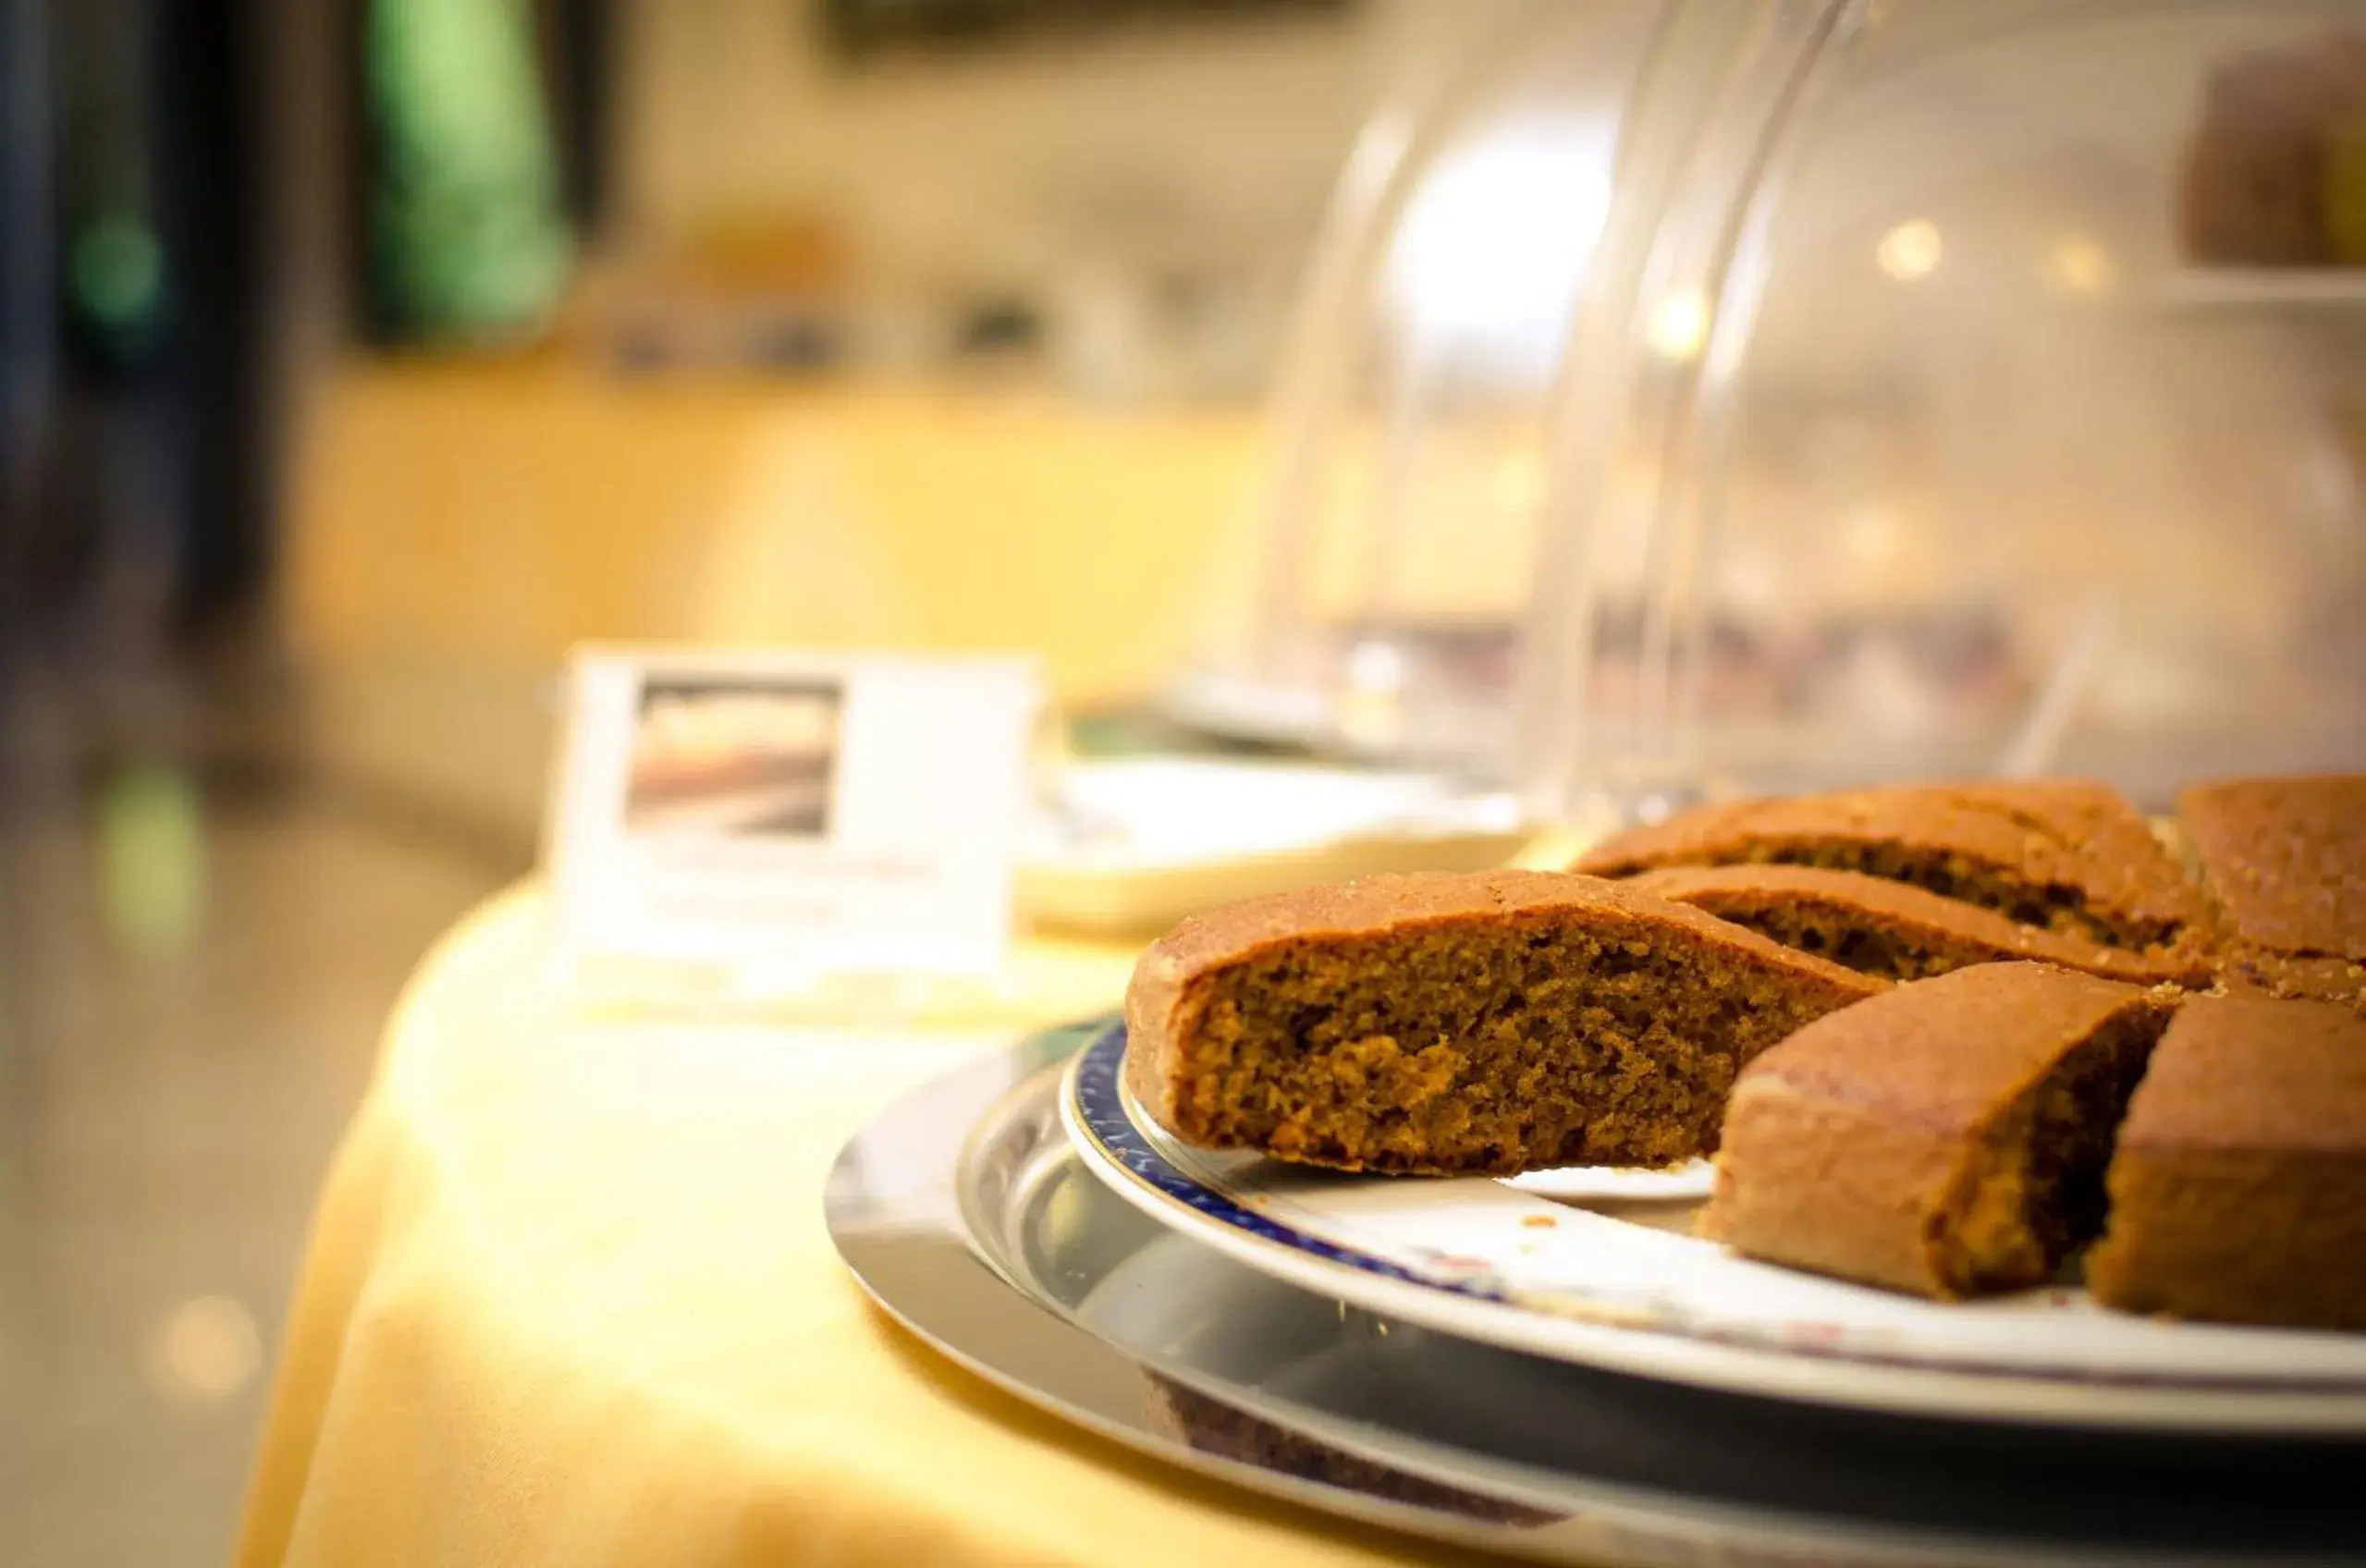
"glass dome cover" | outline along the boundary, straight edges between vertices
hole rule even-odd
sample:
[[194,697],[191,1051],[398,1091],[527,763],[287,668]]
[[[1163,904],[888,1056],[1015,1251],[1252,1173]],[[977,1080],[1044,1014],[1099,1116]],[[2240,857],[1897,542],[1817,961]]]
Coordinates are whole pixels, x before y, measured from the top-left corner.
[[1450,761],[1514,778],[1541,814],[1581,802],[1922,775],[2062,771],[2105,776],[2151,800],[2199,773],[2351,765],[2366,751],[2366,5],[2044,0],[1661,0],[1519,8],[1369,128],[1342,181],[1277,400],[1266,588],[1253,636],[1184,690],[1184,707],[1378,754]]

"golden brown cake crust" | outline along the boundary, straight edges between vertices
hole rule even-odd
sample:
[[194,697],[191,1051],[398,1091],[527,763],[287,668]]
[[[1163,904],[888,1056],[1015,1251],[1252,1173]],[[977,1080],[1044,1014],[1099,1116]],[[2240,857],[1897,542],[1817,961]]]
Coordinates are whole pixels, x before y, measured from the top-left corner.
[[[1126,1083],[1139,1105],[1187,1143],[1258,1148],[1286,1158],[1354,1169],[1502,1171],[1579,1160],[1656,1164],[1701,1153],[1712,1138],[1732,1070],[1802,1021],[1883,990],[1882,984],[1637,888],[1555,872],[1391,875],[1247,900],[1185,921],[1143,955],[1127,992]],[[1342,1004],[1308,974],[1321,968],[1370,993],[1400,983],[1391,964],[1404,964],[1404,986],[1424,985],[1476,1010],[1466,1028],[1482,1030],[1539,994],[1560,989],[1559,1010],[1615,1042],[1629,1087],[1644,1097],[1661,1090],[1686,1104],[1686,1124],[1659,1128],[1660,1141],[1591,1135],[1581,1124],[1477,1149],[1457,1146],[1452,1111],[1468,1099],[1584,1101],[1586,1089],[1555,1071],[1549,1047],[1514,1037],[1477,1041],[1404,1022],[1420,1009]],[[1705,1043],[1727,1060],[1694,1083],[1653,1061],[1633,1013],[1716,1013],[1725,1038]],[[1281,1023],[1255,1049],[1241,1044],[1244,1011],[1281,999],[1270,993],[1312,984],[1293,996],[1311,1022]],[[1617,954],[1621,998],[1584,996],[1592,980],[1583,958],[1564,962],[1549,944],[1569,940]],[[1428,940],[1468,949],[1418,974],[1412,946]],[[1306,1085],[1280,1086],[1274,1072],[1317,1073],[1316,1106],[1298,1102]],[[1651,990],[1648,965],[1674,964],[1685,983]],[[1518,1084],[1488,1078],[1509,1054],[1525,1060]]]
[[2336,1006],[2302,1001],[2206,997],[2188,1000],[2159,1045],[2121,1131],[2108,1182],[2112,1208],[2107,1232],[2087,1259],[2088,1283],[2099,1301],[2124,1310],[2252,1323],[2366,1329],[2366,1019]]
[[[2044,928],[2017,924],[1999,913],[1906,883],[1854,872],[1796,864],[1746,864],[1726,865],[1662,867],[1639,873],[1626,882],[1803,948],[1791,927],[1805,927],[1821,945],[1803,949],[1895,981],[1919,979],[1980,963],[2034,961],[2140,985],[2177,982],[2207,984],[2210,965],[2199,957],[2111,948]],[[1861,932],[1864,962],[1853,954],[1851,945]]]
[[2169,1003],[2162,995],[2049,965],[2017,963],[1973,967],[1907,986],[1809,1024],[1744,1070],[1729,1105],[1716,1188],[1703,1230],[1748,1256],[1940,1298],[2038,1281],[2072,1236],[2039,1237],[2026,1204],[2052,1202],[2014,1177],[2015,1139],[2026,1145],[2041,1098],[2077,1052],[2108,1045],[2110,1057],[2094,1062],[2093,1103],[2063,1107],[2090,1146],[2088,1180],[2099,1173],[2111,1123]]
[[1886,787],[1710,806],[1618,835],[1581,858],[1573,870],[1618,877],[1656,867],[1771,862],[1816,864],[1914,881],[1935,892],[1981,904],[2017,920],[2114,946],[2143,949],[2172,945],[2186,937],[2205,913],[2199,896],[2144,817],[2106,784],[2050,780]]
[[2341,1002],[2366,1011],[2366,775],[2225,780],[2189,788],[2180,798],[2180,816],[2224,927],[2220,973],[2231,990]]
[[[2366,1021],[2331,1005],[2232,997],[2197,997],[2188,1002],[2162,1042],[2119,1136],[2123,1149],[2201,1150],[2278,1155],[2301,1150],[2366,1158]],[[2366,1188],[2357,1196],[2366,1207]]]

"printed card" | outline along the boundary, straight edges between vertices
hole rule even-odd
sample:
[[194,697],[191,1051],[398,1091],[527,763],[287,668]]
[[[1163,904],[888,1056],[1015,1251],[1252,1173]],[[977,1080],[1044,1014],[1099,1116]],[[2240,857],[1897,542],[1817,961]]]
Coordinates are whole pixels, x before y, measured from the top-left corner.
[[1027,760],[1041,693],[1035,667],[1018,659],[845,656],[760,651],[668,652],[587,649],[571,663],[567,722],[554,784],[547,851],[561,951],[570,959],[631,958],[728,972],[758,989],[792,989],[840,974],[977,974],[999,965],[1010,930],[1012,873],[1029,805]]

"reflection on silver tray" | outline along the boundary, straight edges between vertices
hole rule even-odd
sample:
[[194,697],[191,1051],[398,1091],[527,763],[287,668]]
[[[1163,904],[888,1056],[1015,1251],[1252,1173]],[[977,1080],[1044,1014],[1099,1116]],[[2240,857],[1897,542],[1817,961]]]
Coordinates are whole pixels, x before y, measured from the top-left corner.
[[2240,1429],[2366,1437],[2366,1336],[2173,1322],[2107,1312],[2077,1289],[2056,1286],[1972,1304],[1941,1304],[1752,1262],[1693,1235],[1685,1194],[1700,1193],[1699,1170],[1669,1183],[1657,1215],[1603,1202],[1643,1173],[1558,1171],[1556,1202],[1536,1195],[1532,1185],[1478,1178],[1372,1179],[1183,1145],[1134,1105],[1122,1084],[1124,1031],[1115,1023],[1073,1060],[1062,1095],[1062,1118],[1084,1167],[1156,1222],[1284,1283],[1448,1334],[1542,1357],[1735,1392],[1934,1417],[2224,1433]]
[[[1058,1415],[1171,1462],[1349,1517],[1543,1562],[1818,1563],[2029,1562],[2102,1563],[2366,1560],[2366,1531],[2351,1498],[2366,1452],[2358,1443],[2168,1437],[1952,1423],[1865,1415],[1686,1389],[1536,1360],[1393,1321],[1269,1280],[1148,1221],[1080,1168],[1060,1127],[1052,1061],[1084,1044],[1089,1030],[1041,1035],[906,1098],[843,1154],[829,1183],[828,1219],[843,1256],[881,1305],[956,1361]],[[883,1170],[863,1155],[889,1145],[933,1152]]]

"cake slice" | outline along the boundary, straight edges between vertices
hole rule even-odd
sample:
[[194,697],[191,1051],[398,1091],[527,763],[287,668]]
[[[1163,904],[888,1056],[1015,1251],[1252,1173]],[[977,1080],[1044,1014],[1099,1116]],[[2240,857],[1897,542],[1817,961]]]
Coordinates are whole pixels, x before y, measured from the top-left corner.
[[2159,1044],[2120,1133],[2108,1180],[2111,1213],[2107,1232],[2087,1259],[2087,1281],[2097,1299],[2124,1310],[2249,1323],[2366,1329],[2366,1018],[2323,1003],[2208,997],[2188,1001]]
[[1903,882],[2086,942],[2168,957],[2190,941],[2204,908],[2175,856],[2155,838],[2146,818],[2106,785],[2077,781],[2029,781],[1874,788],[1795,798],[1752,801],[1706,807],[1616,836],[1580,859],[1573,870],[1616,877],[1662,866],[1786,864],[1851,871]]
[[2111,948],[2044,928],[2019,925],[1992,911],[1932,893],[1909,883],[1807,865],[1748,864],[1732,865],[1668,867],[1637,874],[1627,884],[1698,908],[1806,952],[1826,957],[1854,970],[1900,983],[1926,978],[1980,963],[2033,960],[2142,985],[2178,981],[2207,984],[2210,966],[2195,956]]
[[1976,966],[1906,986],[1808,1026],[1750,1064],[1733,1091],[1705,1232],[1754,1257],[1938,1299],[1956,1298],[2041,1284],[2102,1223],[2102,1180],[2115,1129],[2172,1008],[2164,994],[2033,962]]
[[2185,258],[2205,265],[2328,267],[2360,262],[2353,167],[2344,153],[2354,148],[2361,112],[2366,112],[2366,39],[2338,31],[2287,47],[2241,55],[2213,67],[2202,88],[2200,120],[2185,151],[2177,219]]
[[2193,787],[2180,797],[2180,816],[2220,918],[2219,975],[2231,990],[2338,1002],[2366,1011],[2366,775],[2234,780]]
[[1138,1105],[1184,1142],[1356,1170],[1501,1174],[1567,1165],[1666,1165],[1712,1150],[1728,1088],[1745,1062],[1808,1022],[1879,992],[1882,983],[1635,888],[1560,873],[1393,875],[1245,901],[1183,923],[1139,961],[1127,994],[1127,1082]]

